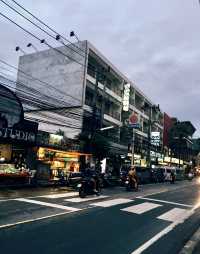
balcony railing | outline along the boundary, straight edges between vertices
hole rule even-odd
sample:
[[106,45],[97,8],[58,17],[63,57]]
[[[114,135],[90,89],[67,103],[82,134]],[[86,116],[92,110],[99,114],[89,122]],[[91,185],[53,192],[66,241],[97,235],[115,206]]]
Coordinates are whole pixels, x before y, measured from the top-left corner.
[[120,113],[115,111],[111,111],[105,110],[105,114],[106,114],[120,121],[121,114]]
[[92,99],[88,99],[86,98],[85,100],[85,104],[92,107],[93,105],[93,100]]

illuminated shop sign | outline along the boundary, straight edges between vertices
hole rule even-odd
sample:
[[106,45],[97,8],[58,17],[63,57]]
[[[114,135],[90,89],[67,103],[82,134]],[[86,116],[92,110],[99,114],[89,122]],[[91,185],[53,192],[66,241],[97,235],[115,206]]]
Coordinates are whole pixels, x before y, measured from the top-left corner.
[[22,141],[35,142],[38,128],[38,123],[34,122],[24,119],[24,113],[21,101],[19,99],[14,92],[10,90],[2,85],[0,85],[0,103],[1,101],[0,108],[0,139],[5,139]]
[[36,135],[34,133],[30,132],[28,132],[20,130],[15,130],[12,128],[0,128],[0,138],[5,138],[19,140],[24,141],[35,142],[36,138]]
[[160,132],[151,132],[151,144],[155,146],[159,146],[160,144]]

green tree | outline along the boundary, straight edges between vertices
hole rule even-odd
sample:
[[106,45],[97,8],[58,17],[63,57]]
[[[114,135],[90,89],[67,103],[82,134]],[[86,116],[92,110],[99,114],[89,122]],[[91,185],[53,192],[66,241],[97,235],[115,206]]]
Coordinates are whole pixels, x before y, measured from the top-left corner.
[[195,128],[189,121],[184,121],[186,122],[177,122],[173,125],[169,131],[168,136],[169,134],[169,145],[172,150],[176,155],[181,153],[182,150],[187,149],[186,139],[191,138],[194,133],[196,129]]
[[59,129],[60,130],[56,131],[56,135],[65,136],[65,134],[63,130]]
[[99,133],[95,133],[92,137],[89,135],[82,133],[78,136],[78,140],[80,141],[82,149],[86,152],[89,152],[93,154],[97,161],[99,161],[103,159],[109,155],[110,148],[110,144],[106,137],[103,136]]

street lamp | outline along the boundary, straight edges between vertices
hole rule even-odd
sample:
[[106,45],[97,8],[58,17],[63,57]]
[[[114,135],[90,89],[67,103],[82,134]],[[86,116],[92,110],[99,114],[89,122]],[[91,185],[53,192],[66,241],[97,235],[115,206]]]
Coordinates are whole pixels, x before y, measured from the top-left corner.
[[25,55],[27,53],[18,46],[16,46],[15,50],[16,52],[20,51],[21,52]]
[[32,43],[28,43],[27,46],[28,47],[32,47],[37,53],[38,51],[38,50]]
[[78,37],[74,31],[71,31],[70,33],[70,37],[75,37],[79,43],[79,38]]

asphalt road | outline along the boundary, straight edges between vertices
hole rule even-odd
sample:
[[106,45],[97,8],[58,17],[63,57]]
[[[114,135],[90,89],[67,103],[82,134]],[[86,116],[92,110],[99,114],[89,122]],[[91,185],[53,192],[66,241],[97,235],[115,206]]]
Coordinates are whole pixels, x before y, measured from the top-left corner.
[[200,224],[200,211],[198,207],[200,204],[200,183],[197,181],[187,182],[180,182],[174,185],[166,184],[144,186],[138,193],[126,193],[123,188],[108,189],[99,197],[89,197],[83,200],[79,199],[76,192],[69,192],[65,190],[36,190],[30,194],[25,191],[19,191],[15,194],[9,195],[5,192],[0,194],[0,253],[25,253],[80,254],[106,254],[110,253],[117,254],[139,254],[137,253],[169,254],[178,253],[188,239],[194,232]]

